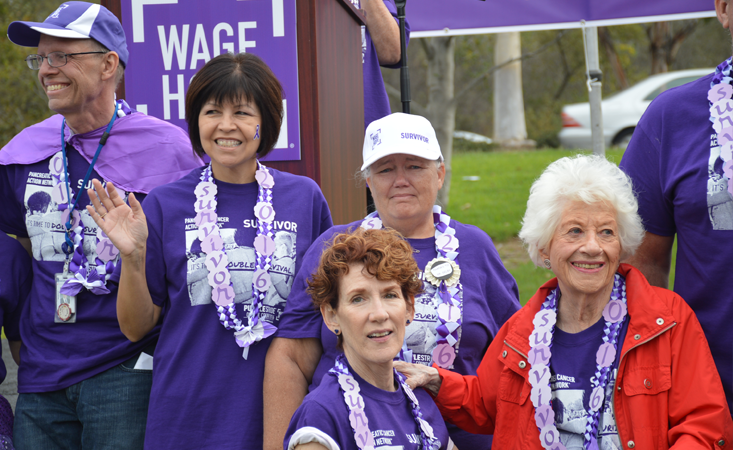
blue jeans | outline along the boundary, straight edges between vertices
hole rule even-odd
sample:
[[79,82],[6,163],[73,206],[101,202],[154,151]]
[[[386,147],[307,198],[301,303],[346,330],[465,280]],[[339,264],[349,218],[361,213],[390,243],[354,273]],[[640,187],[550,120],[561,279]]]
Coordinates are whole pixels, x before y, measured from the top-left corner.
[[148,406],[152,381],[152,371],[132,369],[137,356],[131,360],[62,390],[43,393],[20,394],[17,402],[14,429],[14,443],[17,450],[73,450],[83,449],[106,450],[135,450],[143,448]]

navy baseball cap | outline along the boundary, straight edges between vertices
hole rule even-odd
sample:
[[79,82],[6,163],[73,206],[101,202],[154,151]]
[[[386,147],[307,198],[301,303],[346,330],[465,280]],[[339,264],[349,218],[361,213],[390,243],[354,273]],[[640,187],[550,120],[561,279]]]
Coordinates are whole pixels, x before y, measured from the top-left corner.
[[12,42],[18,45],[28,47],[38,47],[41,34],[62,38],[75,39],[86,39],[91,38],[99,42],[108,49],[117,53],[122,64],[126,67],[129,57],[124,31],[121,24],[115,15],[101,5],[78,1],[70,1],[62,4],[41,23],[37,22],[14,21],[9,25],[7,35]]

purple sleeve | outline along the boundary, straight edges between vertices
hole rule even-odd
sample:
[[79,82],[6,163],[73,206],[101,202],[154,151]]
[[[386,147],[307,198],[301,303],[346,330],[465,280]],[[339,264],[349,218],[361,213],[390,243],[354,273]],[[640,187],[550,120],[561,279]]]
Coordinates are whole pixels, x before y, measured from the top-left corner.
[[330,411],[320,404],[314,401],[310,401],[307,397],[296,411],[291,419],[288,429],[286,432],[284,442],[284,449],[288,449],[288,444],[293,434],[298,430],[305,427],[312,427],[316,428],[339,443],[339,427],[331,414],[333,410]]
[[143,208],[146,216],[148,228],[148,234],[146,256],[146,278],[150,294],[154,304],[161,307],[167,302],[166,268],[165,261],[163,257],[165,251],[163,247],[162,237],[162,229],[163,213],[159,199],[154,195],[148,195],[143,203]]
[[304,256],[294,282],[278,327],[277,337],[294,339],[305,338],[321,338],[322,316],[312,303],[310,295],[306,292],[308,280],[311,274],[318,266],[321,254],[325,244],[335,232],[330,229],[314,241]]
[[18,170],[19,166],[15,165],[0,165],[0,196],[3,200],[3,212],[0,216],[0,228],[3,232],[15,235],[21,237],[28,237],[25,221],[23,204],[18,200],[22,195],[17,195],[15,190],[16,186],[21,186],[20,190],[25,188],[25,182],[17,183],[15,179],[20,171]]
[[10,340],[21,340],[19,328],[21,310],[31,289],[32,277],[32,271],[31,258],[19,242],[3,233],[0,237],[0,250],[3,255],[3,259],[0,263],[0,314],[6,337]]
[[633,187],[639,203],[639,212],[646,230],[661,236],[673,236],[676,231],[672,200],[665,195],[663,187],[664,183],[662,179],[664,172],[661,168],[661,151],[658,140],[655,140],[654,123],[662,119],[657,117],[655,105],[651,105],[642,118],[635,130],[632,138],[620,164],[620,168],[632,179]]

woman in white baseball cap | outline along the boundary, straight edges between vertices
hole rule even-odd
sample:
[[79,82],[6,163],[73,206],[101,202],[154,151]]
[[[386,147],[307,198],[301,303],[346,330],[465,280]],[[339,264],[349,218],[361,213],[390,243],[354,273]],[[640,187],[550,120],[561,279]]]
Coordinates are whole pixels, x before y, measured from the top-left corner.
[[[405,361],[429,365],[434,363],[462,374],[474,374],[486,349],[501,326],[519,307],[516,283],[504,267],[490,238],[476,227],[455,222],[436,204],[437,193],[445,181],[445,166],[435,132],[429,121],[421,116],[396,113],[370,123],[366,131],[360,177],[365,179],[372,194],[376,211],[359,221],[343,226],[336,226],[324,233],[310,248],[295,281],[280,323],[279,333],[268,353],[265,377],[265,429],[266,443],[282,437],[290,418],[312,383],[311,390],[317,386],[326,372],[333,367],[337,353],[337,338],[324,324],[306,291],[308,279],[316,268],[325,244],[336,234],[359,227],[367,229],[392,228],[408,239],[421,272],[424,291],[415,298],[415,317],[406,329],[404,346],[399,356]],[[449,425],[450,436],[458,449],[489,449],[491,441],[487,436],[472,435]]]

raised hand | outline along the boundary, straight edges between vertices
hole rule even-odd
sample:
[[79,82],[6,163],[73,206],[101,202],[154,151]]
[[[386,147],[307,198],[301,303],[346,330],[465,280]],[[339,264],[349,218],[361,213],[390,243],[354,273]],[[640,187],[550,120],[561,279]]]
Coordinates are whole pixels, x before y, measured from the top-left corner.
[[94,221],[105,233],[119,250],[122,257],[144,256],[148,232],[146,220],[141,204],[131,192],[129,196],[130,207],[123,200],[111,182],[107,183],[106,190],[98,180],[94,179],[93,183],[94,189],[89,189],[88,194],[92,205],[88,205],[87,209]]

